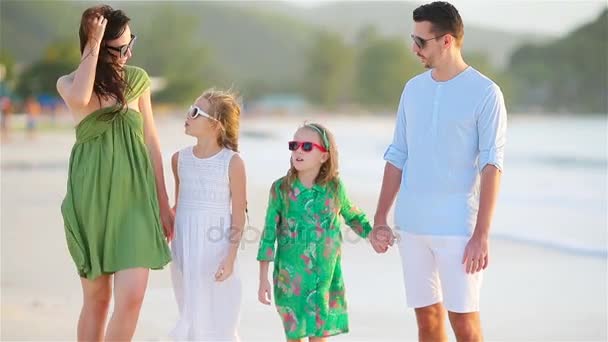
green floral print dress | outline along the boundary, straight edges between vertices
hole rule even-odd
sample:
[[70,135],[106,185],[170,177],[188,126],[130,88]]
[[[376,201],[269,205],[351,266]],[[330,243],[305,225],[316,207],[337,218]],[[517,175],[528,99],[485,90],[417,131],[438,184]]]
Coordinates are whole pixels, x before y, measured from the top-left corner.
[[296,339],[307,337],[326,337],[348,332],[348,318],[344,284],[341,267],[341,251],[342,239],[340,216],[344,218],[345,223],[360,237],[365,238],[370,234],[372,228],[364,213],[351,203],[346,194],[343,183],[338,180],[336,186],[314,184],[312,188],[307,188],[297,179],[293,182],[286,200],[281,190],[281,185],[285,178],[281,178],[274,183],[271,189],[263,234],[260,243],[257,257],[258,261],[274,261],[273,279],[274,283],[274,298],[278,312],[282,320],[287,338]]

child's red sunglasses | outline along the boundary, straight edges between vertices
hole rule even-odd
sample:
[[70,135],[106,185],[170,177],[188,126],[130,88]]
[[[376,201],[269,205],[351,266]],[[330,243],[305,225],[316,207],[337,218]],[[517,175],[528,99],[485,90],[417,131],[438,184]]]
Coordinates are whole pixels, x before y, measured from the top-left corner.
[[301,147],[304,152],[311,152],[314,146],[322,152],[327,152],[326,148],[318,144],[311,142],[289,141],[288,146],[290,151],[296,151]]

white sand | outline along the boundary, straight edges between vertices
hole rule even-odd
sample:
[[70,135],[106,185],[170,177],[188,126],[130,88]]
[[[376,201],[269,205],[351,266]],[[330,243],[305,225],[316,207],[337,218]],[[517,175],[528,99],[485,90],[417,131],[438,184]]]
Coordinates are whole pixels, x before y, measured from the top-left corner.
[[[74,340],[81,299],[80,285],[66,247],[59,207],[64,194],[69,152],[73,138],[73,132],[42,133],[36,142],[26,142],[15,133],[12,143],[2,146],[1,205],[1,340]],[[491,247],[491,265],[485,275],[482,297],[482,319],[486,339],[490,341],[553,341],[557,340],[602,341],[607,339],[606,288],[607,262],[605,258],[585,257],[509,242],[493,240]],[[398,251],[394,249],[385,255],[376,255],[365,241],[354,244],[345,244],[343,262],[351,322],[351,333],[331,340],[368,341],[394,341],[415,340],[417,335],[413,312],[405,308],[405,298]],[[244,300],[240,333],[243,341],[283,341],[283,335],[280,321],[274,309],[257,303],[257,263],[255,259],[257,243],[245,243],[240,258],[244,281]],[[158,341],[166,339],[166,334],[176,319],[177,312],[172,293],[168,269],[153,272],[136,334],[136,340]],[[269,183],[257,179],[266,179],[268,171],[260,163],[248,165],[249,185],[249,200],[252,226],[260,227],[263,219]],[[190,143],[190,139],[182,135],[179,120],[160,120],[159,124],[164,156],[167,162],[171,152]],[[373,214],[377,194],[368,191],[370,180],[349,184],[351,196],[367,213]],[[290,119],[277,124],[262,120],[246,122],[242,125],[249,130],[264,130],[271,133],[283,127],[291,127],[288,136],[299,121]],[[391,127],[392,121],[384,119],[374,123],[361,119],[364,127]],[[171,194],[173,185],[169,170],[165,167]],[[343,156],[357,155],[342,148]],[[371,186],[377,186],[380,180],[374,179]],[[344,165],[355,161],[342,159]],[[335,119],[331,125],[337,125],[341,119]]]

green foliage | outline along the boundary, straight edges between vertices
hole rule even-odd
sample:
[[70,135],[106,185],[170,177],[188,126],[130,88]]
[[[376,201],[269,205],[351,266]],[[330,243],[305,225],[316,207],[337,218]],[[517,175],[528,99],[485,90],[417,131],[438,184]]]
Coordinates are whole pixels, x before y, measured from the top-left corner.
[[558,40],[540,46],[526,45],[517,50],[511,57],[509,69],[518,101],[518,105],[524,108],[545,108],[546,110],[591,113],[606,113],[608,109],[608,87],[607,83],[608,71],[608,10],[605,10],[595,21],[583,26]]
[[395,108],[407,80],[419,73],[422,69],[407,48],[403,41],[398,39],[386,39],[380,38],[369,32],[362,35],[360,42],[357,66],[356,81],[356,98],[363,104],[370,107]]
[[348,91],[350,88],[348,81],[348,76],[352,69],[353,57],[353,53],[352,48],[348,47],[339,35],[322,32],[319,33],[315,42],[308,55],[308,67],[305,74],[305,91],[311,101],[325,106],[330,108],[335,106],[348,95]]
[[184,14],[177,11],[174,7],[167,5],[157,6],[149,15],[151,19],[139,25],[139,32],[143,33],[138,36],[138,43],[134,50],[133,64],[142,66],[152,75],[163,75],[167,86],[155,95],[155,100],[165,102],[187,103],[192,101],[201,94],[205,87],[212,85],[214,80],[210,71],[211,61],[208,49],[199,44],[193,44],[197,39],[197,24],[197,17],[192,14]]
[[[131,64],[144,67],[151,76],[164,78],[167,87],[154,94],[154,101],[189,103],[209,86],[230,87],[240,91],[246,101],[277,93],[303,93],[315,104],[331,108],[346,104],[359,104],[369,108],[394,110],[405,81],[424,70],[405,42],[411,4],[393,4],[341,3],[308,10],[294,8],[283,3],[193,2],[114,2],[110,4],[125,11],[132,18],[131,29],[138,37]],[[583,26],[562,39],[546,43],[546,38],[532,35],[500,35],[500,42],[493,41],[500,33],[468,28],[465,42],[465,60],[497,83],[502,89],[510,111],[538,110],[605,113],[607,109],[608,9],[593,22]],[[30,1],[2,0],[0,4],[0,61],[7,69],[5,87],[14,88],[22,96],[37,93],[56,93],[55,85],[57,77],[75,70],[80,58],[77,29],[82,11],[96,3],[71,1]],[[520,46],[510,57],[505,68],[497,68],[497,60],[505,60],[513,46]],[[534,41],[545,39],[542,45],[528,43]],[[347,12],[348,16],[335,16]]]
[[24,98],[31,95],[42,94],[56,94],[56,82],[59,77],[70,73],[78,66],[80,59],[79,45],[71,39],[64,39],[55,42],[48,46],[44,52],[41,60],[34,63],[24,70],[20,76],[16,88],[16,93],[20,96]]
[[13,81],[15,72],[15,61],[12,55],[7,51],[3,49],[1,50],[0,51],[0,64],[3,65],[4,69],[4,79],[1,81],[9,83]]

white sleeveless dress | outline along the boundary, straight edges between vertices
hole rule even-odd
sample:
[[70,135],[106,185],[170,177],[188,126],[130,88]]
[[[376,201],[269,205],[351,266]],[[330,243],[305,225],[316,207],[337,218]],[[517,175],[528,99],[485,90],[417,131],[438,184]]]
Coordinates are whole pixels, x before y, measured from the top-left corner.
[[229,185],[229,166],[231,159],[236,152],[225,148],[215,155],[204,159],[196,157],[193,153],[193,147],[188,147],[179,151],[178,164],[179,190],[175,223],[175,235],[171,245],[173,261],[171,267],[174,291],[179,311],[179,319],[170,336],[176,340],[217,341],[238,341],[237,329],[241,304],[241,282],[237,262],[235,262],[234,273],[223,282],[216,282],[214,276],[221,262],[228,253],[231,221],[231,199]]

